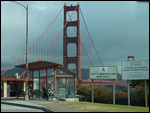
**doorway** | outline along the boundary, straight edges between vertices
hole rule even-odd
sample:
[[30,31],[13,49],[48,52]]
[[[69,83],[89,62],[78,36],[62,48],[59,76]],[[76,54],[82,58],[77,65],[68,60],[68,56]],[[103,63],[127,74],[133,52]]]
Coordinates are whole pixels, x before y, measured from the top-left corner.
[[11,97],[15,97],[17,93],[17,90],[20,89],[24,90],[24,82],[22,81],[8,81],[7,87],[8,86],[9,86],[9,90],[7,92],[8,96]]

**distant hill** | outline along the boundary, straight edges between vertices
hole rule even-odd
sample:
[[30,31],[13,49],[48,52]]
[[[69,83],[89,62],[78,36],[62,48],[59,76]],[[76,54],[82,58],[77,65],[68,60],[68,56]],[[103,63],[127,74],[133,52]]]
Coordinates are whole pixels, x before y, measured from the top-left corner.
[[[85,80],[89,79],[89,69],[87,69],[81,68],[81,78]],[[69,69],[72,71],[77,74],[76,69]]]
[[[19,76],[20,75],[25,71],[25,69],[19,68],[12,68],[14,69],[10,69],[5,73],[3,73],[5,74],[0,77],[3,78],[17,78],[14,76],[17,72]],[[29,78],[31,78],[31,72],[29,70]],[[5,71],[6,70],[2,71],[1,72],[1,73]],[[24,76],[20,77],[23,78],[23,77]]]
[[[20,75],[25,71],[25,69],[19,68],[15,68],[8,70],[6,74],[5,75],[4,77],[2,74],[1,78],[15,78],[14,74],[17,73]],[[89,78],[89,69],[87,69],[81,68],[81,78],[84,80],[88,80]],[[75,73],[76,73],[76,70],[74,69],[69,69],[72,71]],[[118,80],[118,81],[122,81],[122,75]],[[31,77],[31,73],[29,70],[29,79]],[[122,74],[120,74],[118,73],[117,78]],[[3,72],[2,70],[1,73]],[[111,79],[110,81],[112,81]]]

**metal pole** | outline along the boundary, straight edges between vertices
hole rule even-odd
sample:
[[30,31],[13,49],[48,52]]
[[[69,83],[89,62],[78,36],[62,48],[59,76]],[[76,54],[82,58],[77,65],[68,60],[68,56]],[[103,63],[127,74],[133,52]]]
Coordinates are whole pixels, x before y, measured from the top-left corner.
[[115,106],[115,78],[113,81],[113,103]]
[[129,84],[130,86],[130,81],[128,79],[127,83],[128,81],[127,85],[128,83],[128,106],[130,106],[130,89]]
[[15,3],[16,3],[22,6],[26,9],[27,13],[27,17],[26,28],[26,82],[25,80],[26,85],[25,88],[26,86],[25,96],[25,100],[29,100],[28,95],[28,4],[26,8],[23,4],[22,4],[18,2],[14,1],[9,1]]
[[[128,86],[128,106],[130,106],[130,89],[129,84],[130,86],[130,80],[127,80],[128,84],[127,82]],[[135,56],[128,56],[127,61],[129,61],[129,58],[133,58],[133,62],[135,60],[134,57]]]
[[[74,80],[75,90],[75,99],[76,97],[76,78],[74,76]],[[59,82],[58,81],[58,83],[59,83]],[[59,87],[58,86],[58,88],[59,88]]]
[[25,101],[29,100],[28,93],[28,4],[26,9],[27,11],[27,17],[26,30],[26,88]]
[[56,94],[56,67],[54,67],[54,94]]
[[94,93],[93,82],[93,78],[92,80],[92,103],[94,103]]
[[148,107],[147,96],[147,81],[145,79],[145,106]]

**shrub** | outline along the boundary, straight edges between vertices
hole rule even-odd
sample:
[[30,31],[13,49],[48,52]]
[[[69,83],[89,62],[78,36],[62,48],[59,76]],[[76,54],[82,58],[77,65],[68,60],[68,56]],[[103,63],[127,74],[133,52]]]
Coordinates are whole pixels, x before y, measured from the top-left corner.
[[117,104],[124,105],[128,105],[128,93],[127,92],[123,92],[119,91],[120,92],[116,92],[115,95],[115,103]]
[[[96,87],[94,85],[94,102],[105,103],[110,103],[108,104],[112,103],[113,98],[112,100],[113,97],[112,94],[113,96],[112,91],[109,91],[111,90],[106,88]],[[89,87],[85,86],[77,90],[78,94],[83,95],[87,98],[87,101],[91,102],[92,100],[92,90],[91,86],[87,86]]]
[[[113,103],[113,93],[110,89],[99,87],[94,86],[94,102],[100,103],[104,103],[111,104]],[[130,95],[130,99],[131,105],[138,106],[145,106],[145,91],[144,87],[140,86],[136,85],[138,86],[135,86],[135,88],[131,88]],[[120,92],[115,92],[115,103],[118,104],[124,105],[128,105],[128,94],[127,92],[123,92],[119,91]],[[84,86],[77,90],[78,94],[80,95],[84,95],[87,99],[87,101],[91,102],[92,100],[92,87],[90,86]],[[147,88],[148,104],[149,107],[149,85]]]
[[[136,84],[135,88],[131,88],[131,94],[130,92],[131,96],[131,105],[138,106],[145,106],[145,88],[141,86],[137,85]],[[147,89],[148,103],[149,106],[149,86]]]

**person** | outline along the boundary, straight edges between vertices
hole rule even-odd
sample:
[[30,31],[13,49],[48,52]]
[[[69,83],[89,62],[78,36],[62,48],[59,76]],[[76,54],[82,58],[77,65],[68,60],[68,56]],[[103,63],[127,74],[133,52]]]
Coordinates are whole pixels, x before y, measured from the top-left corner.
[[71,92],[69,88],[68,90],[68,94],[69,96]]
[[24,90],[22,88],[21,92],[21,96],[24,97]]
[[28,92],[29,98],[30,100],[31,95],[31,91],[29,87]]
[[17,89],[17,100],[18,98],[19,97],[21,93],[21,89]]
[[71,92],[69,88],[68,91],[68,95],[67,93],[66,98],[68,98]]
[[30,92],[32,98],[33,96],[33,87],[31,83],[30,88]]
[[44,100],[47,99],[47,101],[49,96],[48,95],[48,91],[45,85],[43,88],[43,94]]
[[17,100],[19,96],[19,89],[17,89],[16,92]]

